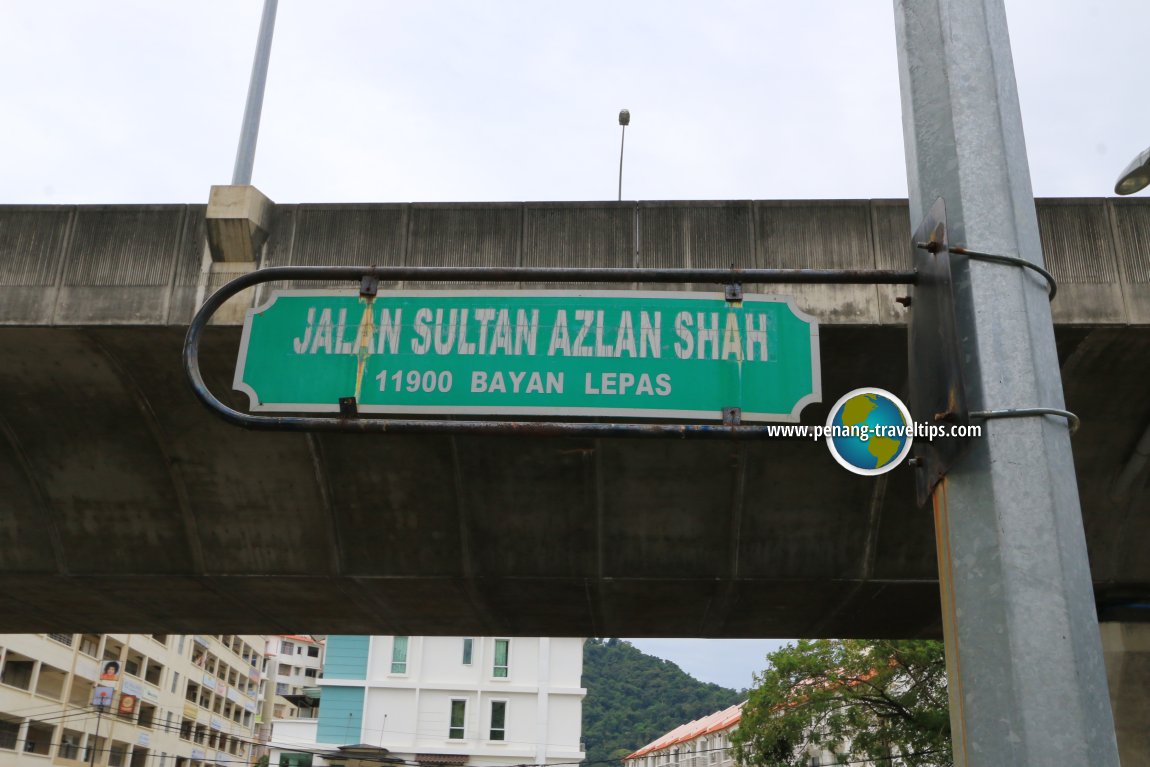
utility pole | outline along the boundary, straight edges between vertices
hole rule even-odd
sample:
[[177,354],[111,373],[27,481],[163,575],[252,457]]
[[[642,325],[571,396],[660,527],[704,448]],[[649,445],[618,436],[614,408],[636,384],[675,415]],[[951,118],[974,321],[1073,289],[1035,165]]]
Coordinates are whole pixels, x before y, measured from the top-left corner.
[[[983,432],[933,493],[955,763],[957,767],[1037,766],[1058,764],[1118,767],[1118,757],[1067,422],[1062,416],[1037,414],[1026,417],[983,420]],[[1039,266],[1043,261],[1027,161],[1003,0],[894,0],[912,227],[924,219],[936,198],[944,199],[948,240],[954,246],[1019,257]],[[1046,283],[1027,269],[952,255],[956,332],[970,410],[986,412],[1020,408],[1065,408]]]
[[[95,731],[93,735],[93,741],[90,745],[89,750],[89,767],[94,767],[96,751],[99,739],[98,735],[101,721],[102,713],[105,707],[103,703],[103,698],[102,696],[96,706],[97,710],[97,717],[95,725]],[[110,705],[110,698],[108,701]]]

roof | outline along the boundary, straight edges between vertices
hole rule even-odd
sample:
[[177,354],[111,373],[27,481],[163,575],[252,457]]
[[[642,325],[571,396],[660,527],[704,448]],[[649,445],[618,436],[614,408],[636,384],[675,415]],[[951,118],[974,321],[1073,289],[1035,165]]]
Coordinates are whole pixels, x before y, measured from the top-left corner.
[[465,765],[468,759],[468,755],[462,754],[416,754],[415,761],[420,764],[427,765]]
[[744,703],[740,703],[723,710],[679,726],[626,757],[627,760],[644,756],[652,752],[657,751],[716,732],[728,729],[738,724],[741,718],[741,710]]

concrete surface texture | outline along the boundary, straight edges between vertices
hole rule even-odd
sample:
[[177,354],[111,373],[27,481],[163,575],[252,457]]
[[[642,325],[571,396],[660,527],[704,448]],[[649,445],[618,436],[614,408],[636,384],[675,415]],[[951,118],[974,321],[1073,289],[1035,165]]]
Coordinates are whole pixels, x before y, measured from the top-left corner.
[[[194,631],[492,635],[761,637],[938,636],[940,629],[934,539],[929,511],[915,507],[912,468],[869,479],[845,473],[818,442],[772,441],[754,443],[255,433],[224,425],[192,398],[179,364],[184,331],[203,295],[253,264],[213,263],[206,247],[205,206],[0,206],[0,631]],[[908,268],[910,227],[905,200],[857,201],[274,205],[260,265],[337,264]],[[1150,532],[1150,505],[1144,470],[1115,498],[1112,486],[1150,422],[1150,204],[1144,199],[1039,200],[1038,211],[1047,264],[1061,284],[1053,310],[1067,404],[1084,422],[1073,443],[1096,596],[1104,620],[1139,620],[1150,597],[1150,564],[1140,544]],[[764,286],[762,290],[791,294],[821,322],[824,403],[806,408],[803,423],[824,423],[830,402],[859,385],[906,393],[906,310],[893,300],[907,290],[889,286]],[[247,401],[230,389],[239,337],[238,310],[207,331],[201,362],[213,392],[240,410]]]

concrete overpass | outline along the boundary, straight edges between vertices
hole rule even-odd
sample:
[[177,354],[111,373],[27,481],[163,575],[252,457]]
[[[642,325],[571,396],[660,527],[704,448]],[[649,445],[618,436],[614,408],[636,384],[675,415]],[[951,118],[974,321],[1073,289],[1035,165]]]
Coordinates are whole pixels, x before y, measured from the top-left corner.
[[[204,205],[0,207],[0,632],[52,631],[285,632],[746,637],[938,636],[940,629],[934,542],[930,512],[916,508],[910,468],[870,480],[841,471],[821,444],[274,434],[241,431],[219,421],[191,397],[179,364],[186,325],[204,294],[252,265],[215,262],[207,253]],[[859,201],[273,205],[260,265],[338,264],[907,268],[910,226],[904,200]],[[1061,283],[1054,311],[1067,403],[1083,420],[1073,444],[1100,616],[1107,620],[1142,620],[1150,603],[1150,504],[1145,467],[1121,493],[1114,488],[1150,421],[1150,200],[1069,199],[1038,202],[1048,267]],[[821,321],[824,401],[866,384],[906,392],[905,310],[892,299],[906,289],[880,286],[786,286]],[[208,332],[202,354],[206,377],[216,393],[241,410],[247,399],[229,391],[239,333],[238,307]],[[826,403],[806,408],[803,423],[824,422]]]

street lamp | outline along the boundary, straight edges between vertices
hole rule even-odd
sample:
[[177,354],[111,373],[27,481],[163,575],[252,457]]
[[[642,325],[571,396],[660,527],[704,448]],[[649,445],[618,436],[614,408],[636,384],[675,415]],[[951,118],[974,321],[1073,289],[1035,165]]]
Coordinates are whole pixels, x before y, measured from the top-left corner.
[[1129,195],[1139,191],[1150,185],[1150,148],[1147,148],[1135,158],[1123,172],[1116,184],[1114,190],[1117,195]]
[[620,156],[618,194],[618,200],[621,201],[622,174],[623,168],[623,154],[625,139],[625,130],[630,121],[630,112],[626,109],[622,109],[619,113],[618,121],[622,129]]

